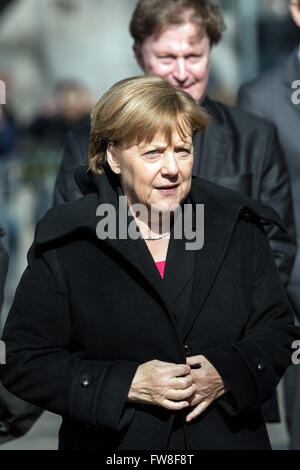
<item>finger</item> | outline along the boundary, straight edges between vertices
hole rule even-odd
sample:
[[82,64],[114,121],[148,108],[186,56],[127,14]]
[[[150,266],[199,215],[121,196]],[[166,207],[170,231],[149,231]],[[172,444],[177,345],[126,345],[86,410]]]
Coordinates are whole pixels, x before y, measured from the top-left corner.
[[193,379],[192,375],[187,375],[183,377],[174,378],[170,378],[168,383],[169,383],[170,388],[177,390],[183,390],[189,387],[193,384]]
[[189,406],[190,406],[188,401],[174,401],[166,399],[164,399],[160,406],[170,410],[180,410],[188,407]]
[[177,401],[180,400],[188,399],[189,398],[193,395],[195,394],[197,388],[195,384],[192,384],[190,387],[184,390],[177,390],[171,389],[166,393],[166,397],[169,399]]
[[178,377],[185,376],[189,374],[190,374],[190,366],[187,364],[183,364],[177,365],[177,364],[170,370],[172,377]]
[[197,391],[187,399],[190,404],[190,406],[195,406],[199,404],[199,403],[203,401],[203,396],[197,393]]
[[207,401],[203,401],[197,405],[192,412],[187,415],[186,417],[186,421],[189,422],[197,417],[202,413],[203,413],[208,406],[209,406],[209,402]]
[[190,366],[201,365],[201,364],[203,361],[203,356],[199,355],[195,355],[197,356],[193,356],[187,357],[187,364]]

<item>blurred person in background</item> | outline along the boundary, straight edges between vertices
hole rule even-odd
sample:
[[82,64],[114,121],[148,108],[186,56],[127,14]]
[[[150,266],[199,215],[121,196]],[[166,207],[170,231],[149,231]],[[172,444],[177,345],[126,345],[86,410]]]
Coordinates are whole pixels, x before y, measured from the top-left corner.
[[0,313],[1,315],[2,304],[3,306],[4,292],[5,283],[8,267],[8,255],[6,250],[1,240],[1,239],[4,235],[4,231],[2,227],[0,225]]
[[7,73],[0,72],[0,81],[3,81],[5,85],[4,89],[5,91],[5,104],[0,104],[0,197],[1,219],[5,235],[6,246],[11,260],[13,259],[16,253],[19,238],[18,229],[18,224],[15,216],[9,209],[10,198],[12,189],[10,183],[11,164],[15,156],[18,138],[20,134],[20,128],[16,121],[13,113],[10,108],[9,104],[13,86],[11,78]]
[[[248,195],[274,208],[282,216],[288,232],[283,235],[278,228],[269,225],[265,226],[282,281],[286,285],[289,279],[296,251],[294,220],[289,178],[287,168],[274,126],[242,110],[211,100],[206,93],[210,72],[211,48],[220,42],[225,27],[218,7],[211,0],[139,0],[131,20],[130,31],[134,41],[134,52],[138,63],[145,73],[163,76],[174,86],[182,89],[191,95],[197,103],[202,104],[213,118],[207,130],[202,133],[196,133],[194,140],[194,148],[195,156],[193,174]],[[74,171],[78,166],[87,163],[90,129],[89,125],[68,134],[66,141],[64,156],[56,181],[54,196],[54,204],[58,204],[81,197],[82,193],[74,178]],[[275,397],[265,406],[265,414],[269,422],[279,422],[279,412]]]
[[74,81],[68,80],[57,84],[55,91],[46,101],[40,113],[33,121],[30,125],[27,131],[28,136],[38,142],[45,142],[49,144],[60,146],[63,142],[65,136],[67,132],[74,128],[89,122],[90,112],[94,103],[93,95],[82,85]]
[[15,147],[16,143],[16,136],[17,132],[16,125],[12,116],[5,106],[0,104],[0,156],[1,160],[9,158]]
[[[4,230],[0,225],[0,314],[1,316],[2,304],[3,306],[5,283],[8,267],[8,255],[6,250],[1,240],[4,235]],[[6,441],[6,438],[9,432],[9,426],[8,426],[5,418],[6,410],[4,398],[6,392],[2,393],[3,386],[0,382],[0,444]]]
[[[0,159],[2,163],[6,159],[11,155],[15,148],[17,136],[17,125],[12,112],[9,109],[8,105],[0,104]],[[7,101],[7,97],[10,92],[11,84],[7,74],[0,71],[0,81],[5,84],[4,89],[5,95],[5,102]]]
[[44,103],[39,113],[23,134],[21,142],[19,146],[23,156],[22,161],[23,169],[25,169],[25,177],[27,184],[30,183],[36,197],[33,213],[33,223],[40,219],[52,204],[52,200],[53,188],[61,156],[61,149],[66,134],[72,129],[89,122],[89,118],[90,112],[94,103],[94,99],[90,91],[84,86],[74,80],[67,80],[58,83],[54,91]]
[[[8,253],[1,239],[4,237],[6,230],[6,241],[11,261],[14,262],[14,258],[16,254],[18,235],[17,224],[14,215],[8,211],[7,206],[9,202],[10,192],[8,175],[11,158],[14,158],[14,152],[16,148],[19,129],[13,116],[9,109],[7,103],[0,105],[0,204],[5,230],[0,225],[0,314],[3,305],[5,285],[8,269]],[[42,410],[16,397],[5,389],[1,382],[0,385],[0,445],[15,438],[24,435],[32,426],[40,415]],[[0,80],[4,80],[7,100],[11,89],[11,83],[7,75],[0,74]]]
[[[23,401],[7,391],[0,381],[0,445],[15,438],[22,436],[30,429],[42,412],[39,408]],[[0,225],[0,315],[3,304],[5,284],[8,268],[8,254],[1,239],[4,235],[4,230]]]
[[[300,37],[299,45],[285,60],[264,73],[256,79],[242,86],[238,96],[238,105],[242,108],[275,124],[290,172],[296,224],[298,250],[288,289],[289,298],[292,304],[296,317],[296,321],[300,324],[300,197]],[[300,369],[296,366],[290,366],[285,376],[285,403],[288,428],[291,435],[290,449],[300,450]],[[290,11],[296,25],[300,28],[300,0],[290,0]]]

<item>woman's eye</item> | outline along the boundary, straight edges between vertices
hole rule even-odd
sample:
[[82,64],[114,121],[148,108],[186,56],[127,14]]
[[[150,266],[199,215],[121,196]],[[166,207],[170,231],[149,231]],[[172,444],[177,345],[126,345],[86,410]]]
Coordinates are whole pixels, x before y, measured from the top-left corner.
[[154,151],[150,151],[145,154],[148,157],[153,158],[157,157],[161,155],[161,152],[158,150],[152,150]]

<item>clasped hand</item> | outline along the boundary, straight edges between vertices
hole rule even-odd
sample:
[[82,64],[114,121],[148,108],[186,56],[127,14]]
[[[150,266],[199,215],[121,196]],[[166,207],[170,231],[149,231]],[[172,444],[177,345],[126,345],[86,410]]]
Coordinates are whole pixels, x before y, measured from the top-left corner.
[[151,404],[163,407],[170,410],[179,410],[190,407],[194,407],[192,411],[186,416],[187,423],[198,416],[215,400],[221,396],[226,392],[226,387],[221,377],[211,363],[203,355],[198,355],[187,358],[187,364],[177,364],[169,363],[157,360],[153,360],[140,365],[137,370],[131,385],[128,396],[128,400],[141,403]]

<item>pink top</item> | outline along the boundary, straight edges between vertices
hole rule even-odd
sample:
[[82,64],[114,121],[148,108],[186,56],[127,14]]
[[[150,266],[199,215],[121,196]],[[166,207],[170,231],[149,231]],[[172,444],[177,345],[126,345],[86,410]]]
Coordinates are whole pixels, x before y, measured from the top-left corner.
[[159,261],[161,262],[156,262],[156,265],[162,278],[163,278],[164,274],[165,266],[166,261]]

